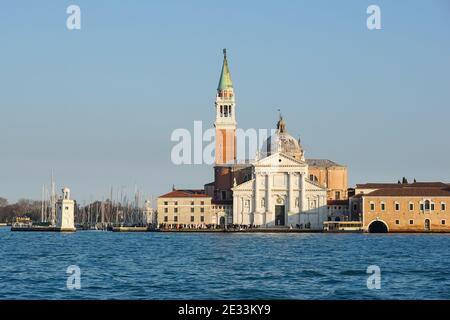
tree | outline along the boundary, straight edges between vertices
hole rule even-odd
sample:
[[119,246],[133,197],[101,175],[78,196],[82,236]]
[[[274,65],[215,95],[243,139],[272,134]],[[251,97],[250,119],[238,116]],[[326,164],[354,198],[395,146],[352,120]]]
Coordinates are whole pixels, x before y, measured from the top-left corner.
[[0,197],[0,207],[4,207],[8,205],[8,200],[4,198]]

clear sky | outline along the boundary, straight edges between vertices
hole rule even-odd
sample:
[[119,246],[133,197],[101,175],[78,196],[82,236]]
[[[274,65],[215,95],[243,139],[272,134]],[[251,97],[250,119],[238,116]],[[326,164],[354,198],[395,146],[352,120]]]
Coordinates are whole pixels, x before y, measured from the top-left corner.
[[[212,179],[213,169],[206,165],[176,166],[171,163],[170,154],[174,143],[169,140],[175,128],[193,129],[193,120],[203,120],[205,126],[212,126],[214,119],[214,101],[222,60],[222,48],[227,48],[237,100],[237,117],[239,128],[273,128],[278,117],[276,109],[281,108],[291,135],[301,137],[307,158],[327,158],[348,166],[350,183],[395,181],[404,176],[410,179],[450,182],[450,2],[446,0],[367,1],[363,0],[333,1],[196,0],[188,1],[16,1],[0,2],[0,195],[14,201],[21,197],[40,199],[41,185],[49,182],[51,169],[55,172],[57,184],[70,186],[74,197],[80,201],[108,197],[111,186],[133,191],[135,184],[146,194],[156,196],[170,190],[174,183],[177,187],[200,188]],[[369,31],[366,27],[366,9],[371,3],[381,6],[382,30]],[[81,30],[69,31],[66,27],[66,7],[75,3],[81,7]]]

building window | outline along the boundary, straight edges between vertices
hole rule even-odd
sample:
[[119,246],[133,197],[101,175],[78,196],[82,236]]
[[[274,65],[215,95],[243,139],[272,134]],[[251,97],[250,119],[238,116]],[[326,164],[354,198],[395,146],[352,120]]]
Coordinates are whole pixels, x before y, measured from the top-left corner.
[[200,208],[200,212],[203,213],[204,213],[204,208]]
[[381,211],[385,211],[385,204],[383,201],[381,204]]
[[262,198],[261,201],[261,207],[265,207],[265,198]]
[[178,213],[178,208],[174,208],[174,213]]
[[353,210],[356,211],[357,209],[357,204],[354,204],[353,206]]
[[409,224],[412,225],[414,224],[414,220],[409,220]]
[[221,196],[222,200],[226,200],[226,191],[222,191],[221,194]]
[[193,206],[194,205],[194,201],[191,201],[191,205]]
[[430,209],[430,201],[429,200],[425,200],[425,211],[429,211]]
[[178,201],[175,201],[174,204],[176,207],[178,205]]
[[441,205],[441,209],[442,211],[446,211],[446,204],[442,202]]
[[193,216],[191,216],[190,219],[191,222],[194,222],[195,221],[195,217]]
[[168,216],[164,216],[164,222],[168,222]]
[[178,216],[174,216],[174,222],[178,222]]
[[395,220],[395,224],[398,225],[400,224],[400,221],[399,220]]
[[164,213],[168,213],[168,208],[164,208]]
[[165,200],[164,205],[168,205],[168,202],[166,201]]
[[191,207],[190,210],[191,213],[194,213],[194,207]]
[[201,216],[200,219],[202,223],[205,221],[205,217],[203,216]]
[[336,191],[335,194],[335,198],[336,200],[340,200],[341,196],[341,195],[340,191]]
[[441,220],[441,224],[444,225],[446,224],[446,220]]
[[400,205],[397,201],[395,204],[395,209],[396,211],[400,211]]
[[409,205],[409,210],[412,211],[414,210],[414,203],[410,202]]
[[424,204],[422,203],[420,203],[420,211],[424,211]]
[[204,205],[204,201],[201,201],[201,205]]
[[375,204],[372,202],[370,202],[370,210],[373,211],[375,210]]
[[433,203],[430,204],[431,211],[434,211],[435,209],[435,204]]

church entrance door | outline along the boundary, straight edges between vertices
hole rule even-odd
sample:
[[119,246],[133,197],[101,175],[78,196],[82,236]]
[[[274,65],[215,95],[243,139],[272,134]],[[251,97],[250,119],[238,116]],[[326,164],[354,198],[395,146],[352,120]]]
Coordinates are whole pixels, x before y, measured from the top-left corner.
[[278,226],[284,226],[285,224],[285,206],[283,205],[276,205],[275,208],[275,225]]

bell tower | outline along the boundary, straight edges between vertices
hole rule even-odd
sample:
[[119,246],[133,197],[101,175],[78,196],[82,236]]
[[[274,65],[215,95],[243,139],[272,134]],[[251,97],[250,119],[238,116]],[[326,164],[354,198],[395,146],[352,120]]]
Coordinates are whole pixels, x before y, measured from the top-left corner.
[[216,164],[227,164],[236,160],[236,124],[235,100],[233,86],[229,69],[226,49],[223,49],[224,60],[217,90],[216,101],[215,99],[216,116],[214,124],[216,132],[215,159]]

